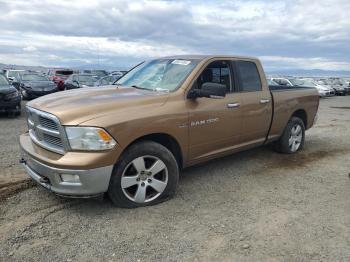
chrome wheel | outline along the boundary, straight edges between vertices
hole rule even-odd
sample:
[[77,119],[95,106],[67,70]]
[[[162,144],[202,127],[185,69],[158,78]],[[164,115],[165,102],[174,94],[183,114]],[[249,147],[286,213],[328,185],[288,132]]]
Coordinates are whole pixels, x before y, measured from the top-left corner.
[[146,203],[154,200],[162,194],[166,187],[168,182],[168,170],[165,164],[162,160],[157,157],[153,156],[143,156],[136,158],[129,163],[124,170],[121,177],[121,187],[124,194],[128,199],[134,202],[139,203]]
[[289,147],[292,152],[296,152],[299,148],[302,142],[303,136],[302,128],[299,124],[295,124],[292,128],[290,133],[289,142]]

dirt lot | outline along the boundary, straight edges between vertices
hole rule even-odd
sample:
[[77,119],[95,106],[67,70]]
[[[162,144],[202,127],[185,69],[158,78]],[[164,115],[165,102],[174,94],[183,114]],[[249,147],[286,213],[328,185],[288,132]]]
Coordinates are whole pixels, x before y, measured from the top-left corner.
[[[114,208],[107,200],[99,199],[81,200],[60,198],[39,187],[34,187],[10,197],[0,205],[0,261],[22,260],[31,261],[156,261],[205,261],[350,261],[350,125],[350,96],[325,99],[321,101],[318,125],[307,133],[305,150],[295,155],[280,155],[265,147],[241,153],[186,170],[182,174],[177,195],[174,199],[157,206],[130,210]],[[15,120],[0,119],[1,129],[0,138],[1,144],[0,179],[22,173],[17,163],[18,156],[17,135],[22,132],[25,126],[23,119]]]

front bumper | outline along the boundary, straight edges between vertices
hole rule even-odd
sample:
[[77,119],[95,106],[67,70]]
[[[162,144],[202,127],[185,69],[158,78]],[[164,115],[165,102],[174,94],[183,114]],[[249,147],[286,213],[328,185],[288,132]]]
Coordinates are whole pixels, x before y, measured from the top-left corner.
[[0,100],[0,110],[5,110],[14,109],[18,109],[16,108],[20,105],[21,101],[21,97],[19,96],[15,98],[10,100]]
[[[80,197],[86,197],[99,195],[107,191],[111,174],[114,166],[110,166],[86,170],[58,169],[44,164],[24,154],[20,162],[21,162],[27,174],[35,181],[42,186],[50,191],[63,196]],[[78,182],[72,182],[62,181],[60,174],[76,175],[80,177]]]
[[[110,179],[114,165],[104,165],[101,167],[89,167],[86,161],[92,158],[97,158],[97,155],[86,153],[80,153],[81,158],[70,154],[54,160],[58,154],[52,153],[52,164],[46,161],[45,163],[38,158],[40,152],[44,152],[44,149],[41,149],[32,143],[27,135],[22,135],[20,138],[20,142],[22,154],[21,162],[27,174],[35,181],[47,189],[59,195],[71,197],[89,197],[101,194],[107,191],[108,189]],[[57,163],[64,162],[62,158],[69,158],[65,160],[65,162],[70,161],[78,162],[80,166],[76,167],[67,165],[56,166]],[[75,175],[79,177],[79,180],[72,182],[68,182],[63,180],[61,175]]]

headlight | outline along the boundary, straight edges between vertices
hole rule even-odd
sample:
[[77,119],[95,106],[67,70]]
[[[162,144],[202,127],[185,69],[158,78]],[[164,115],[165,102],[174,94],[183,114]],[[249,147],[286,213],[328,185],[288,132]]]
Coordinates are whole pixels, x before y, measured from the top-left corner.
[[104,129],[95,127],[69,127],[65,127],[67,136],[69,141],[70,147],[74,150],[92,150],[96,151],[101,150],[107,150],[113,148],[116,144],[116,142]]
[[18,91],[14,91],[16,92],[13,92],[9,94],[8,94],[4,97],[7,99],[11,99],[17,97],[18,97],[19,94]]

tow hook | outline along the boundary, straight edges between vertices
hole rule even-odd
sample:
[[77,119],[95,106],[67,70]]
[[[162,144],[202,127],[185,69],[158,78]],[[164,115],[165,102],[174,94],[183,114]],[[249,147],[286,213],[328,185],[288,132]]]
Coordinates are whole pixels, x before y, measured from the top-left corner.
[[20,164],[26,164],[27,161],[23,158],[22,157],[19,161]]
[[45,177],[41,177],[39,180],[40,184],[41,183],[49,184],[49,179]]

